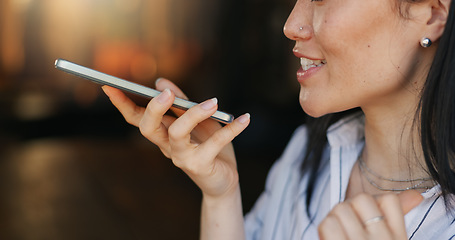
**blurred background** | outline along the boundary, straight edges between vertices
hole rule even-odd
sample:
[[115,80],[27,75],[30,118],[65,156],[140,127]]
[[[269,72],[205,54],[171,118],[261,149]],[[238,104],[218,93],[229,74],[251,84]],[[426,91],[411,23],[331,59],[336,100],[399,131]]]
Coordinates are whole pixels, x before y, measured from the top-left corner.
[[[238,116],[246,112],[251,113],[252,124],[234,141],[237,156],[245,213],[249,210],[264,187],[265,177],[271,165],[278,158],[295,128],[303,122],[305,117],[298,103],[299,88],[295,75],[300,62],[292,54],[293,42],[284,37],[282,28],[294,4],[291,0],[0,0],[0,239],[197,239],[199,230],[200,193],[194,184],[135,129],[126,123],[97,85],[54,69],[54,59],[61,58],[145,85],[153,87],[156,78],[165,77],[172,80],[182,88],[193,101],[199,102],[215,96],[219,99],[220,109]],[[148,100],[132,96],[138,104],[145,105]]]

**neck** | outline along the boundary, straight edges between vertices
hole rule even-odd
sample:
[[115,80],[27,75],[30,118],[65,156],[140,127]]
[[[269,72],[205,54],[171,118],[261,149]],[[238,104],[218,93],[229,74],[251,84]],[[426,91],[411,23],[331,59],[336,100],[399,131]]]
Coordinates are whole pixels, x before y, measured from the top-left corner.
[[[348,188],[345,196],[349,198],[363,192],[374,194],[382,194],[393,189],[397,190],[424,186],[428,188],[433,185],[433,181],[426,181],[419,185],[418,181],[391,182],[383,179],[407,180],[424,179],[429,178],[422,156],[418,131],[418,126],[412,122],[413,117],[403,115],[399,117],[384,113],[380,115],[372,115],[373,113],[364,110],[365,114],[365,146],[360,157],[365,165],[373,172],[382,178],[378,178],[369,173],[363,173],[360,165],[360,161],[357,162],[352,170]],[[422,192],[427,189],[416,189]],[[373,185],[370,180],[374,181]]]
[[[402,86],[389,94],[375,98],[371,98],[367,101],[361,107],[365,115],[365,146],[362,155],[363,160],[366,166],[377,174],[386,179],[426,179],[430,177],[424,160],[419,131],[420,125],[419,117],[417,110],[426,76],[429,70],[430,62],[422,62],[414,62],[413,71],[403,74]],[[364,187],[369,188],[365,191],[376,194],[384,192],[373,186],[361,175],[358,162],[351,175],[350,187],[348,193],[350,195],[360,192]],[[403,184],[397,183],[388,189],[404,189],[414,186],[418,182],[403,182]],[[380,179],[376,179],[378,185],[385,184],[381,186],[392,186],[392,183],[384,181]],[[430,57],[416,58],[417,59],[434,59]],[[427,183],[429,186],[433,183]]]
[[387,111],[372,112],[364,110],[366,119],[365,122],[365,147],[362,156],[364,163],[377,174],[385,178],[394,179],[408,179],[427,178],[428,176],[423,158],[418,129],[418,122],[414,122],[416,112],[415,108],[411,108],[405,109],[397,107],[393,107]]

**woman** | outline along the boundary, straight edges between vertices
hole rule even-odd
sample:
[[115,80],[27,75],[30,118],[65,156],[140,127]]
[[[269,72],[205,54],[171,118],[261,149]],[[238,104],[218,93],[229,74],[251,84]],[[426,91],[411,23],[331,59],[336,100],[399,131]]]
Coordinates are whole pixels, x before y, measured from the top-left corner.
[[246,128],[250,120],[248,114],[239,117],[232,124],[222,127],[207,118],[217,110],[216,99],[208,100],[184,113],[177,119],[164,115],[171,106],[175,95],[184,97],[183,93],[167,79],[156,82],[156,88],[165,91],[150,102],[146,109],[137,106],[116,89],[104,87],[105,92],[129,123],[139,127],[143,135],[158,146],[179,167],[183,169],[202,190],[201,239],[272,239],[455,239],[455,213],[454,132],[455,116],[453,104],[455,91],[454,48],[454,7],[449,0],[388,0],[384,1],[356,0],[298,0],[285,26],[285,35],[296,42],[294,52],[303,66],[296,74],[301,87],[299,100],[304,111],[316,119],[308,125],[297,129],[282,157],[273,167],[269,175],[265,190],[243,224],[242,209],[236,162],[230,141]]

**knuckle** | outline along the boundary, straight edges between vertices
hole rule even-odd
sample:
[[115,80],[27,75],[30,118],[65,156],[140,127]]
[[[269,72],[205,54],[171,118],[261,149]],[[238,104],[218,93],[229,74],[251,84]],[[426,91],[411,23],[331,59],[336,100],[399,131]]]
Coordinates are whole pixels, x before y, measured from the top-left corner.
[[224,144],[228,142],[235,134],[235,132],[232,126],[228,125],[227,126],[219,131],[216,132],[212,137],[214,142],[218,144]]
[[182,132],[177,124],[173,124],[169,126],[168,130],[169,138],[172,140],[180,139],[182,134]]
[[325,230],[330,228],[336,221],[336,219],[333,215],[329,214],[327,217],[322,220],[318,227],[318,231],[320,232],[324,232]]
[[184,167],[182,163],[178,159],[173,156],[171,159],[173,164],[177,167],[183,169],[184,169]]
[[399,198],[397,194],[389,193],[385,194],[384,194],[380,196],[380,200],[383,202],[388,203],[394,203],[399,202]]
[[136,121],[129,117],[124,116],[125,121],[129,124],[132,125],[136,125]]
[[226,137],[226,133],[224,131],[220,131],[218,132],[212,136],[213,142],[216,144],[221,144],[225,142]]
[[154,130],[151,126],[151,125],[144,121],[141,121],[139,124],[139,129],[141,134],[145,137],[149,139],[151,139],[153,135]]
[[360,194],[353,198],[353,202],[356,203],[363,203],[368,202],[374,200],[374,198],[370,195],[366,193],[360,193]]
[[345,212],[347,207],[346,204],[342,203],[339,203],[341,204],[337,204],[332,210],[332,213],[337,214],[343,215],[343,212]]
[[158,146],[160,150],[166,158],[171,159],[172,159],[172,156],[166,148],[159,146]]

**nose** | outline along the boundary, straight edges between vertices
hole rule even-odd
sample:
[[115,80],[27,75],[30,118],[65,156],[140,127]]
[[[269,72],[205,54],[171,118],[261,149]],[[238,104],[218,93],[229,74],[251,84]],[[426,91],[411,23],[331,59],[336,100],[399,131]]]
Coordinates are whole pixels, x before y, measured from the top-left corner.
[[310,1],[306,0],[298,0],[295,5],[293,9],[286,22],[283,30],[286,37],[292,40],[298,41],[299,40],[306,40],[310,39],[313,35],[312,19],[313,17],[313,6]]

